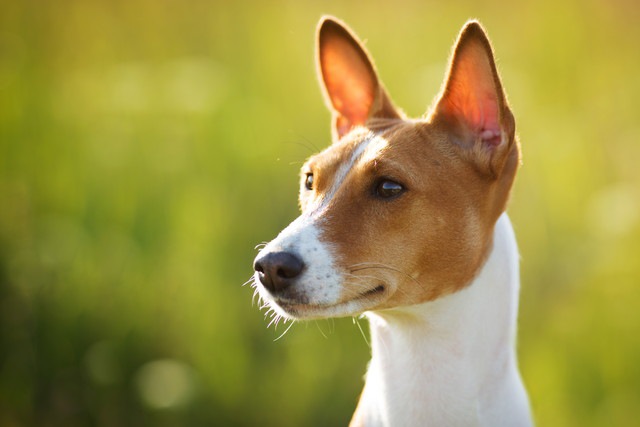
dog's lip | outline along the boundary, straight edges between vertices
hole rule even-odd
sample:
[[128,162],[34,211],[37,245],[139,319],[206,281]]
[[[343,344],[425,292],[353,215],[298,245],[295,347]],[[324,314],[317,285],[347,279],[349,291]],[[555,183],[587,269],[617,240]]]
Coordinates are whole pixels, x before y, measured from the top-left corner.
[[386,289],[384,285],[380,284],[374,288],[364,292],[357,298],[362,298],[367,297],[378,294],[383,293]]
[[[338,310],[351,304],[373,298],[374,302],[378,303],[382,300],[381,296],[385,294],[387,288],[384,284],[380,284],[372,288],[355,296],[355,297],[334,303],[328,304],[310,302],[298,299],[284,298],[283,297],[275,299],[276,304],[286,311],[291,313],[293,315],[308,314],[313,314],[319,311],[330,310]],[[363,307],[364,312],[367,308]]]

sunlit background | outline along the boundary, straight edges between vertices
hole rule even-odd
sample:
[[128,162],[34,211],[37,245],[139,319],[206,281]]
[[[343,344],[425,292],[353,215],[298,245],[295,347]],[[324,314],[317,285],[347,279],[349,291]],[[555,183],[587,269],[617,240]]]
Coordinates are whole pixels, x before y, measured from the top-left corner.
[[363,37],[394,100],[413,117],[423,113],[440,86],[450,47],[465,19],[479,17],[492,37],[525,155],[510,207],[522,254],[522,288],[518,350],[523,374],[539,426],[630,426],[640,417],[640,5],[632,0],[510,2],[498,1],[274,1],[84,0],[70,1],[4,0],[0,6],[0,426],[345,426],[356,404],[369,354],[368,344],[352,319],[295,324],[282,339],[283,325],[268,329],[247,285],[256,244],[269,239],[296,216],[297,169],[306,157],[329,143],[329,120],[315,78],[313,37],[317,20],[326,12],[343,18]]

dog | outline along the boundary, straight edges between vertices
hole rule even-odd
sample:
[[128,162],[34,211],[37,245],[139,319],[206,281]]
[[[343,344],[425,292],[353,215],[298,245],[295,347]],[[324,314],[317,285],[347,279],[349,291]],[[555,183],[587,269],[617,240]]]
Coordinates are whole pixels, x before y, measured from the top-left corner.
[[520,158],[520,147],[515,134],[515,122],[499,78],[490,41],[479,22],[472,20],[464,25],[454,46],[441,91],[424,117],[410,120],[393,103],[378,76],[374,63],[354,32],[335,17],[323,17],[317,29],[317,68],[325,98],[332,115],[333,144],[309,159],[301,169],[299,204],[303,213],[260,251],[254,262],[254,284],[261,299],[277,316],[293,320],[365,315],[370,321],[372,358],[367,371],[364,388],[349,426],[531,426],[532,422],[529,400],[516,363],[515,342],[519,286],[519,255],[512,227],[505,211]]

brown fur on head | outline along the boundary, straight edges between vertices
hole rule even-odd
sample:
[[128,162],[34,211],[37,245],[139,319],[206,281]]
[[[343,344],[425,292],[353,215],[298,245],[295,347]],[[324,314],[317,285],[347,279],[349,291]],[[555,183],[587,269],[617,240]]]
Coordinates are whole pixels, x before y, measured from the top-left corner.
[[[338,267],[348,274],[371,275],[389,286],[390,297],[367,309],[390,307],[430,300],[465,287],[479,270],[490,248],[493,228],[499,216],[504,212],[519,161],[519,147],[515,137],[515,123],[501,85],[488,38],[478,22],[470,21],[463,28],[455,45],[441,94],[426,119],[408,120],[396,109],[378,77],[374,65],[363,46],[346,26],[333,18],[324,18],[318,28],[318,69],[326,100],[333,114],[334,143],[323,152],[312,157],[303,167],[300,203],[303,211],[317,205],[320,199],[331,198],[322,212],[322,240],[330,244],[337,252]],[[376,189],[384,179],[401,184],[405,190],[395,198],[379,198]],[[353,298],[360,290],[344,287],[344,299]],[[306,188],[309,174],[314,184],[310,190]]]

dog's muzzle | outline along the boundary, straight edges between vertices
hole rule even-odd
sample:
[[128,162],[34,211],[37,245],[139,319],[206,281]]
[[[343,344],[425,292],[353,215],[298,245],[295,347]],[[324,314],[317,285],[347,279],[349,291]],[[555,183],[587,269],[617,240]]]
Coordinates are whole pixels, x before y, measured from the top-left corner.
[[262,285],[273,295],[281,293],[291,286],[302,273],[306,266],[300,257],[290,252],[282,251],[277,252],[269,252],[263,255],[260,253],[254,262],[254,270],[258,273],[258,277]]

